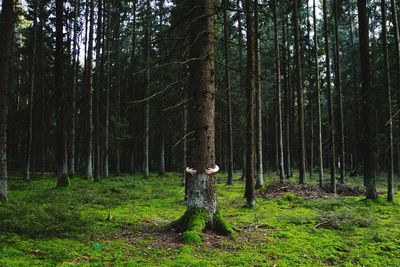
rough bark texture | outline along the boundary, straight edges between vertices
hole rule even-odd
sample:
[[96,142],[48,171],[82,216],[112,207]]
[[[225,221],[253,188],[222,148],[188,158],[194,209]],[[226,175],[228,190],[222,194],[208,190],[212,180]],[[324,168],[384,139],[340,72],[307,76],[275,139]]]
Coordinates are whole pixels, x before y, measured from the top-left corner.
[[387,23],[386,14],[386,7],[385,0],[381,0],[382,26],[382,44],[384,64],[384,87],[387,93],[387,115],[388,123],[387,127],[388,149],[388,166],[387,189],[387,199],[389,202],[393,202],[394,188],[394,163],[393,156],[394,158],[393,141],[393,129],[392,114],[391,91],[390,83],[389,66],[389,62],[387,42],[387,30],[386,21]]
[[64,78],[63,35],[63,0],[56,0],[56,44],[55,67],[55,79],[57,106],[57,119],[56,134],[57,138],[56,143],[57,172],[58,181],[57,186],[69,186],[69,179],[67,169],[67,153],[66,130],[66,94],[67,96]]
[[300,39],[299,14],[299,9],[297,4],[297,0],[293,0],[293,19],[295,43],[295,49],[296,71],[296,82],[297,92],[298,124],[298,139],[299,143],[298,152],[299,181],[299,184],[304,184],[305,174],[305,137],[304,114],[304,103],[303,82],[302,67],[301,58]]
[[[214,8],[213,1],[209,0],[202,0],[192,4],[189,12],[192,45],[190,51],[190,58],[197,59],[190,64],[189,71],[190,75],[189,82],[189,116],[190,128],[194,131],[193,135],[194,139],[190,144],[190,149],[189,166],[197,170],[197,174],[190,176],[188,173],[186,186],[187,198],[187,210],[183,217],[175,223],[183,231],[182,238],[182,242],[201,242],[201,232],[206,226],[215,229],[221,225],[221,220],[219,216],[217,202],[215,183],[215,175],[206,175],[204,172],[205,168],[214,167],[215,161],[215,125],[214,120],[215,112],[214,63],[213,58],[214,54],[213,47],[214,38],[213,34],[214,30],[214,20],[213,16]],[[224,227],[226,232],[232,232],[231,227]]]
[[7,177],[8,179],[7,170],[6,140],[7,126],[7,115],[8,113],[7,102],[9,83],[9,74],[12,42],[13,38],[13,31],[15,19],[14,8],[15,0],[2,0],[2,7],[0,25],[0,201],[7,202]]
[[330,184],[332,193],[336,193],[336,173],[335,150],[335,137],[334,118],[333,101],[331,79],[330,53],[329,40],[328,22],[327,13],[327,1],[323,0],[323,9],[324,27],[324,31],[326,63],[326,74],[327,86],[328,104],[329,122],[330,144],[330,165],[331,173]]
[[317,118],[318,122],[317,125],[318,147],[318,152],[319,174],[319,185],[321,189],[323,185],[323,154],[322,125],[321,102],[320,79],[319,69],[318,54],[318,44],[316,12],[316,7],[315,0],[313,0],[313,13],[314,45],[314,50],[315,72],[315,87],[317,103]]
[[247,207],[253,207],[255,204],[255,189],[254,184],[255,170],[255,166],[254,162],[255,158],[255,97],[255,62],[254,19],[253,13],[254,9],[252,0],[245,0],[245,8],[247,28],[246,35],[247,33],[247,64],[246,87],[246,97],[247,101],[246,108],[247,115],[246,144],[246,165],[245,188],[245,194],[247,205]]
[[370,84],[370,66],[369,43],[369,27],[367,5],[367,0],[358,0],[357,3],[358,7],[359,27],[360,51],[361,75],[361,99],[362,107],[362,133],[363,131],[362,139],[363,165],[364,179],[366,187],[366,198],[371,199],[377,198],[376,184],[376,180],[374,166],[373,132],[374,127],[372,119],[373,114],[372,95]]

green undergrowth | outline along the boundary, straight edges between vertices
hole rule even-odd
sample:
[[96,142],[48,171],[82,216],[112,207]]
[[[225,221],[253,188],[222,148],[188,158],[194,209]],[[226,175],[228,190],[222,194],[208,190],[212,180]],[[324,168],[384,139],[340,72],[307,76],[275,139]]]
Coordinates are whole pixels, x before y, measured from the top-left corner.
[[[227,186],[222,174],[217,185],[220,215],[227,224],[240,230],[234,238],[200,230],[204,226],[191,222],[194,230],[181,234],[171,229],[169,224],[181,217],[186,211],[179,174],[168,173],[161,177],[154,174],[147,178],[140,175],[113,177],[96,183],[74,177],[69,188],[56,188],[56,178],[48,176],[43,178],[34,177],[28,183],[19,177],[11,177],[9,183],[9,202],[6,206],[0,205],[0,266],[189,266],[347,266],[400,266],[400,218],[399,195],[395,195],[395,204],[387,203],[384,194],[374,201],[358,197],[336,197],[307,200],[290,193],[274,200],[258,198],[254,209],[244,208],[243,185],[237,174],[234,186]],[[266,183],[270,182],[276,177],[266,177]],[[196,242],[184,243],[185,239]]]

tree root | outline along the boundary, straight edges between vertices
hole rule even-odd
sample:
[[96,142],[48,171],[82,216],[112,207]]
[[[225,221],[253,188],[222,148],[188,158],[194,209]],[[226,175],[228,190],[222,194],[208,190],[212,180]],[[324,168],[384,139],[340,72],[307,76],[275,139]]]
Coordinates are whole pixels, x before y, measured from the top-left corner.
[[218,210],[213,216],[211,220],[210,215],[207,210],[200,208],[195,209],[187,210],[183,216],[172,224],[173,227],[182,233],[180,240],[184,243],[201,243],[203,239],[202,238],[202,234],[203,230],[207,229],[211,229],[217,233],[225,235],[230,235],[238,231],[238,229],[224,220]]

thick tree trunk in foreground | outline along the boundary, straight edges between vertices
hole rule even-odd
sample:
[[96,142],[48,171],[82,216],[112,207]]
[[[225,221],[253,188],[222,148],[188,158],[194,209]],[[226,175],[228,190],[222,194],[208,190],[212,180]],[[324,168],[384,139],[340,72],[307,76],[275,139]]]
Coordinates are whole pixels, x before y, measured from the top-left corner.
[[214,120],[215,112],[215,104],[214,95],[215,91],[214,82],[214,63],[213,59],[214,53],[213,48],[214,34],[214,5],[212,0],[201,0],[191,4],[189,17],[191,24],[190,23],[192,45],[190,51],[190,58],[196,58],[197,60],[190,64],[189,97],[189,122],[194,132],[194,140],[190,143],[191,151],[190,155],[189,166],[197,170],[197,174],[187,177],[187,210],[184,216],[175,223],[175,225],[185,231],[181,236],[181,240],[188,243],[197,242],[201,242],[201,233],[204,228],[208,227],[220,232],[227,234],[232,232],[233,228],[225,223],[220,217],[218,210],[215,182],[215,174],[209,175],[205,174],[204,170],[210,167],[214,167],[215,161],[215,124]]
[[388,162],[387,193],[387,199],[389,202],[393,202],[394,188],[394,164],[393,135],[392,109],[391,96],[390,80],[389,69],[389,62],[387,42],[386,7],[385,0],[381,0],[382,25],[382,44],[384,64],[384,86],[387,93],[387,115],[388,123],[387,127],[388,147]]
[[297,97],[298,119],[298,138],[299,142],[298,153],[299,180],[299,184],[304,184],[305,174],[305,143],[304,108],[304,101],[302,67],[301,61],[300,38],[299,15],[299,9],[297,4],[297,0],[293,1],[293,22],[295,42],[295,49],[296,71],[296,77]]
[[313,0],[313,21],[314,39],[313,37],[314,45],[314,50],[315,72],[315,87],[317,102],[317,118],[318,122],[317,124],[318,146],[318,153],[319,173],[319,187],[322,188],[323,184],[323,154],[322,125],[321,102],[320,79],[319,69],[318,54],[318,43],[316,15],[316,7],[315,0]]
[[335,146],[335,138],[334,121],[333,98],[332,94],[331,75],[330,58],[329,35],[328,26],[327,9],[327,5],[326,0],[323,0],[323,8],[324,30],[325,51],[326,59],[326,77],[327,83],[328,105],[329,118],[330,146],[330,165],[331,173],[330,184],[330,188],[332,193],[336,193],[336,177]]
[[359,25],[360,52],[361,74],[361,95],[360,100],[362,107],[362,126],[363,137],[362,135],[363,165],[364,179],[366,187],[366,199],[373,199],[377,198],[376,181],[374,163],[373,136],[373,129],[374,127],[372,115],[374,111],[371,109],[373,108],[372,101],[373,98],[370,85],[370,77],[369,32],[369,27],[367,5],[367,0],[357,0],[358,9]]
[[57,186],[63,186],[65,187],[70,185],[67,169],[67,153],[66,130],[66,109],[67,105],[66,94],[67,96],[64,78],[64,68],[63,41],[63,0],[56,0],[56,43],[55,66],[55,79],[57,106],[56,111],[57,109],[56,144],[57,172],[58,181]]
[[0,28],[0,201],[5,202],[7,201],[7,162],[6,147],[7,119],[8,109],[7,102],[9,83],[9,74],[11,55],[11,51],[13,36],[13,32],[15,16],[14,11],[14,0],[3,0],[2,5]]
[[246,87],[246,96],[247,100],[246,109],[247,114],[246,145],[246,164],[245,187],[245,194],[247,205],[247,207],[253,207],[255,204],[255,189],[254,185],[255,167],[254,161],[255,159],[255,106],[255,49],[254,31],[253,0],[245,0],[245,6],[247,29],[247,64]]

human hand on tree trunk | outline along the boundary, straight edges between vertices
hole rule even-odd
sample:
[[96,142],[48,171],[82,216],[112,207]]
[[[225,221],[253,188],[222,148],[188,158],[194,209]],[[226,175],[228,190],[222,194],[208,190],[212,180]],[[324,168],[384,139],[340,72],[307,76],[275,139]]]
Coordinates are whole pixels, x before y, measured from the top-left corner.
[[[218,172],[219,170],[219,166],[215,164],[215,167],[213,168],[208,168],[204,170],[204,173],[208,175],[211,175]],[[197,174],[197,170],[192,168],[187,167],[187,168],[184,170],[188,173],[192,175],[193,175]]]

